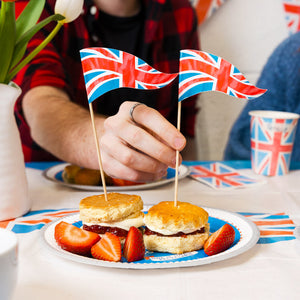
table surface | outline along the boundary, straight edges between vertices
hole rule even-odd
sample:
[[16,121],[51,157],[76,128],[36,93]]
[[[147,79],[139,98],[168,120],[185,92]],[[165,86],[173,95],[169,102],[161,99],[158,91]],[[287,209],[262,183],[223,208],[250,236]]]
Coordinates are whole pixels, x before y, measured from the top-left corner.
[[[42,230],[37,229],[27,233],[18,234],[19,242],[19,275],[14,300],[51,299],[62,300],[101,299],[265,299],[299,299],[300,291],[300,241],[295,239],[291,230],[300,224],[300,164],[293,164],[289,174],[281,177],[265,177],[266,183],[258,186],[226,191],[215,190],[189,177],[179,180],[178,201],[185,201],[202,206],[221,209],[227,211],[253,214],[264,213],[272,217],[280,216],[289,223],[288,239],[278,239],[278,233],[274,232],[275,238],[265,231],[271,228],[259,226],[261,238],[257,244],[248,251],[230,259],[206,265],[190,267],[166,269],[151,269],[141,270],[108,268],[83,264],[71,261],[57,255],[46,248],[42,238]],[[46,163],[28,163],[26,170],[29,187],[29,195],[33,202],[32,212],[50,209],[78,209],[79,202],[83,197],[100,193],[72,189],[50,181],[42,176],[42,171],[54,164]],[[146,207],[164,200],[174,200],[174,184],[170,183],[150,190],[126,191],[126,193],[140,194]],[[232,167],[243,170],[247,175],[253,175],[249,162],[225,162]],[[186,165],[191,166],[202,162],[185,162]],[[280,228],[279,237],[285,237]],[[273,226],[274,231],[279,229]]]

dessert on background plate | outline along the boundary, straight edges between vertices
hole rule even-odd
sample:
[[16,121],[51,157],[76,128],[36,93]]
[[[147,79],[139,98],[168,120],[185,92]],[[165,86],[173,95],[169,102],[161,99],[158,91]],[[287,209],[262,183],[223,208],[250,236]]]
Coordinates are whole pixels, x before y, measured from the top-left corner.
[[[64,182],[71,184],[83,185],[94,186],[101,186],[103,185],[101,177],[99,170],[85,168],[75,165],[70,164],[65,166],[62,173],[62,178]],[[113,178],[104,173],[105,184],[109,186],[126,186],[144,184],[140,182],[135,182],[127,180],[117,178]]]

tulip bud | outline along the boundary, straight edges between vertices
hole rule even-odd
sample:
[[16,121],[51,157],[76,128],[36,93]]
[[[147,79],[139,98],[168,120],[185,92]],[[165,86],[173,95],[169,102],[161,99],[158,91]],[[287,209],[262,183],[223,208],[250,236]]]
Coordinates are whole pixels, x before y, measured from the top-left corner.
[[60,22],[67,23],[71,22],[74,20],[79,16],[83,8],[83,4],[84,0],[57,0],[55,6],[55,13],[58,14],[59,14],[65,17],[66,18]]

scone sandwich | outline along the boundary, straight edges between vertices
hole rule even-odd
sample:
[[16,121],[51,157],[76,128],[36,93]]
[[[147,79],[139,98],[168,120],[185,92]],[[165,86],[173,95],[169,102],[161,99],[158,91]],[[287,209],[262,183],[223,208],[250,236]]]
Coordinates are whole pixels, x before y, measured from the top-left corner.
[[186,202],[177,202],[177,206],[175,206],[173,201],[164,201],[150,208],[148,212],[144,217],[145,228],[144,235],[145,248],[151,251],[166,252],[177,254],[188,252],[201,249],[209,236],[208,213],[203,208]]
[[139,227],[143,226],[143,217],[144,215],[142,211],[143,207],[143,203],[141,197],[137,195],[132,195],[117,193],[108,193],[106,201],[104,194],[91,196],[85,198],[80,201],[79,207],[81,220],[83,225],[83,229],[97,233],[101,236],[107,232],[110,232],[118,236],[123,243],[131,226],[139,228]]

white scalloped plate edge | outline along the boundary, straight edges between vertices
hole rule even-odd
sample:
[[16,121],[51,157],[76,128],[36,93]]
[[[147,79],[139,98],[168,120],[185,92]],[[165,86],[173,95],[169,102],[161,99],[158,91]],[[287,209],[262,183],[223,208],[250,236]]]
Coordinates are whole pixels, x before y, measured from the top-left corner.
[[42,239],[47,248],[55,254],[67,259],[75,262],[97,266],[114,268],[137,269],[153,269],[164,268],[187,267],[204,265],[229,259],[245,252],[252,248],[258,241],[260,234],[258,229],[254,223],[240,214],[213,208],[204,207],[202,208],[206,209],[211,217],[219,219],[232,225],[237,228],[240,234],[240,240],[232,247],[221,253],[211,256],[194,259],[192,259],[184,261],[143,263],[111,262],[104,261],[78,255],[68,252],[58,246],[54,238],[54,229],[57,223],[63,220],[64,222],[73,223],[79,221],[79,215],[78,213],[67,216],[54,221],[43,227],[42,234]]

